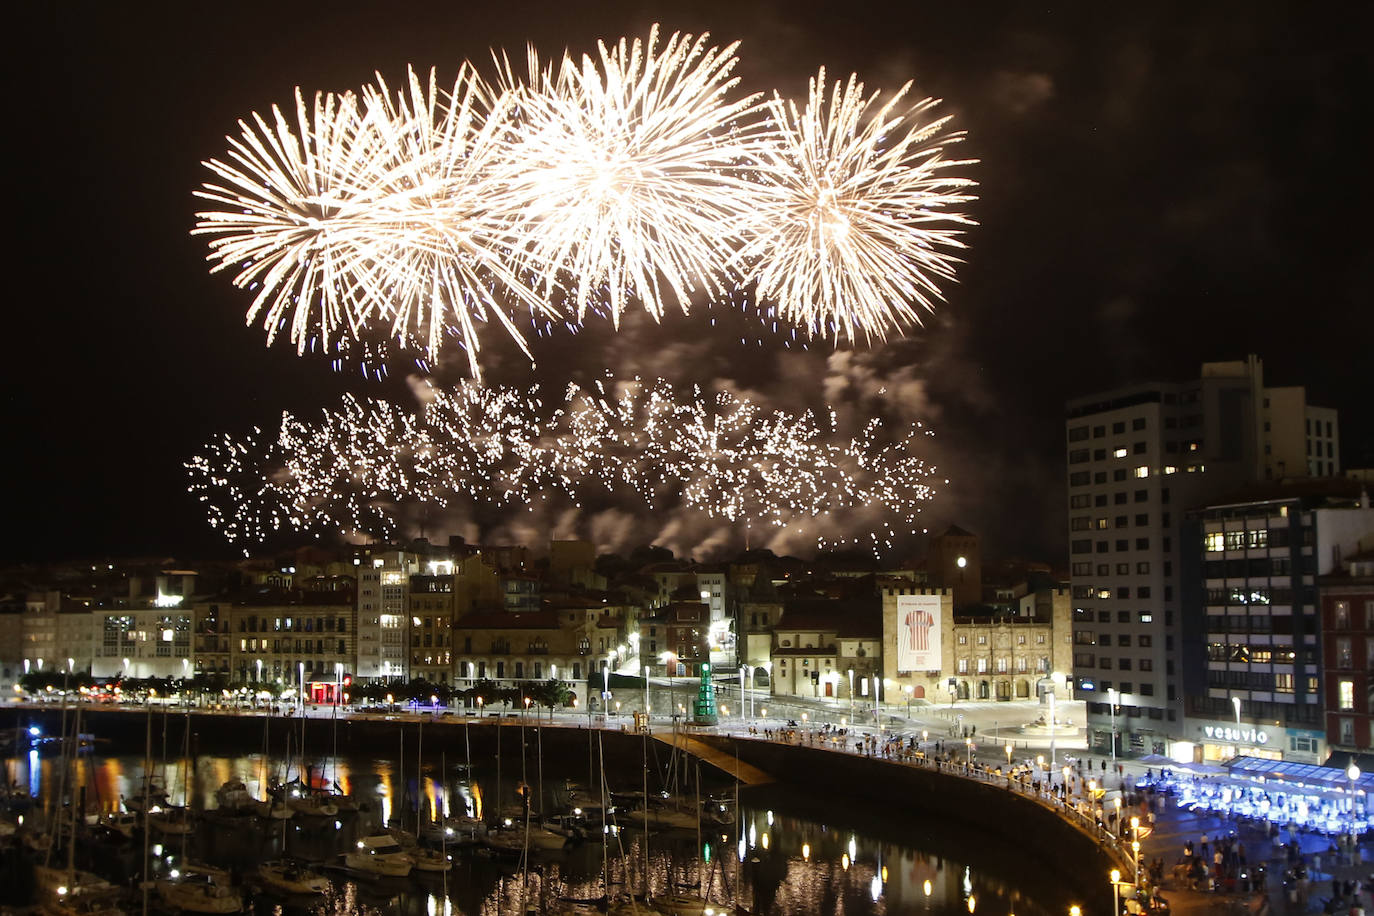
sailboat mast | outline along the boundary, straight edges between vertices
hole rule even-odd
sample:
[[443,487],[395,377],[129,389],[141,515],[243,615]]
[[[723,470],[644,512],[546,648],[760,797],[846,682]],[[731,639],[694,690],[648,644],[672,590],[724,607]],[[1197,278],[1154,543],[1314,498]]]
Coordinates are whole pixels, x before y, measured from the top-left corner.
[[701,770],[699,760],[696,766],[696,816],[697,840],[695,853],[698,863],[698,887],[701,894],[705,896],[705,877],[703,873],[704,863],[704,852],[702,842],[702,807],[701,784]]
[[416,838],[418,843],[420,835],[420,812],[419,801],[425,797],[423,782],[422,744],[423,738],[423,718],[417,724],[417,802],[416,825]]
[[151,698],[147,701],[147,716],[145,746],[144,776],[145,794],[142,813],[144,842],[142,878],[142,915],[147,916],[149,909],[149,890],[151,885],[150,870],[150,827],[148,819],[148,811],[151,806],[151,782],[150,778],[152,735],[152,715]]

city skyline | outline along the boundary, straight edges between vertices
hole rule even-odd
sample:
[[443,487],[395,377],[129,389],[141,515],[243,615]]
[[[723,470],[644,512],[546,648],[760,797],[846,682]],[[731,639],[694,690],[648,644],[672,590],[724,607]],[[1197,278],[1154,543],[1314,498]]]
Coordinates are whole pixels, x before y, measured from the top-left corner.
[[[929,458],[949,480],[927,510],[932,531],[958,521],[1000,553],[1066,558],[1063,422],[1065,400],[1136,381],[1194,378],[1201,362],[1260,355],[1274,384],[1308,386],[1308,402],[1340,411],[1344,467],[1371,466],[1371,409],[1361,383],[1363,276],[1368,230],[1331,235],[1364,146],[1348,134],[1358,86],[1357,28],[1321,30],[1268,9],[1235,21],[1216,11],[1004,12],[989,16],[939,8],[863,17],[792,5],[748,8],[636,6],[520,17],[484,10],[379,20],[364,7],[343,7],[326,23],[290,11],[265,32],[250,11],[206,24],[175,10],[35,10],[24,13],[39,85],[22,112],[36,135],[19,189],[25,235],[19,260],[28,270],[9,369],[6,427],[17,432],[7,535],[17,558],[133,553],[229,554],[186,489],[183,463],[213,435],[275,425],[284,409],[308,415],[345,393],[393,399],[410,395],[404,371],[368,382],[280,346],[264,350],[259,329],[243,327],[246,297],[206,271],[203,244],[190,238],[201,160],[217,155],[238,116],[289,101],[294,87],[358,88],[378,72],[398,83],[408,62],[450,80],[461,59],[486,60],[487,48],[591,51],[596,39],[646,34],[651,22],[742,44],[741,72],[752,84],[798,95],[819,62],[884,88],[915,79],[914,93],[945,98],[980,183],[966,262],[925,327],[881,346],[785,348],[778,334],[715,310],[653,324],[633,318],[617,337],[598,327],[534,340],[535,369],[515,350],[495,354],[492,380],[553,388],[611,371],[742,389],[774,407],[796,409],[834,400],[857,412],[927,422],[936,432]],[[556,517],[537,521],[552,534],[591,536],[604,546],[656,539],[688,554],[711,544],[742,546],[719,528],[608,516],[559,531]],[[446,367],[433,378],[452,384],[462,373]]]

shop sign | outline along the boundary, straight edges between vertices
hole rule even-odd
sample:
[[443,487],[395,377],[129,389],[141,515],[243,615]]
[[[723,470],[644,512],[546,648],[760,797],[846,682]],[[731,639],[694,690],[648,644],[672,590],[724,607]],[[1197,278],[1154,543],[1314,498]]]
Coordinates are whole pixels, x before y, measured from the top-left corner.
[[1247,743],[1261,745],[1267,744],[1270,739],[1268,733],[1262,730],[1253,728],[1246,728],[1203,726],[1203,732],[1207,738],[1234,743]]

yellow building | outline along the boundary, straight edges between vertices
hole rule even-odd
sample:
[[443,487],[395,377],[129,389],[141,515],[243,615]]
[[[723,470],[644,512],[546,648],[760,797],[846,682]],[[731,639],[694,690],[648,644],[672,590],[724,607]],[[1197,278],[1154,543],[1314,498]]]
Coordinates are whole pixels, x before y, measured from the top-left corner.
[[883,605],[882,683],[885,701],[924,700],[933,703],[959,701],[1001,701],[1036,698],[1052,684],[1061,696],[1066,694],[1072,659],[1070,598],[1066,590],[1056,589],[1038,593],[1032,614],[956,618],[953,611],[954,596],[951,589],[888,585],[882,589]]

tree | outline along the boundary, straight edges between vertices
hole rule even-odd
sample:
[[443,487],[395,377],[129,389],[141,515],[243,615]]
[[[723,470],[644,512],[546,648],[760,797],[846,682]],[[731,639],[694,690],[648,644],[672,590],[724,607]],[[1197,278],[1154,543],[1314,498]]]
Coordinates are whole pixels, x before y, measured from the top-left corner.
[[570,704],[573,693],[564,682],[556,678],[551,678],[544,682],[529,685],[529,694],[535,703],[550,710],[566,706]]

